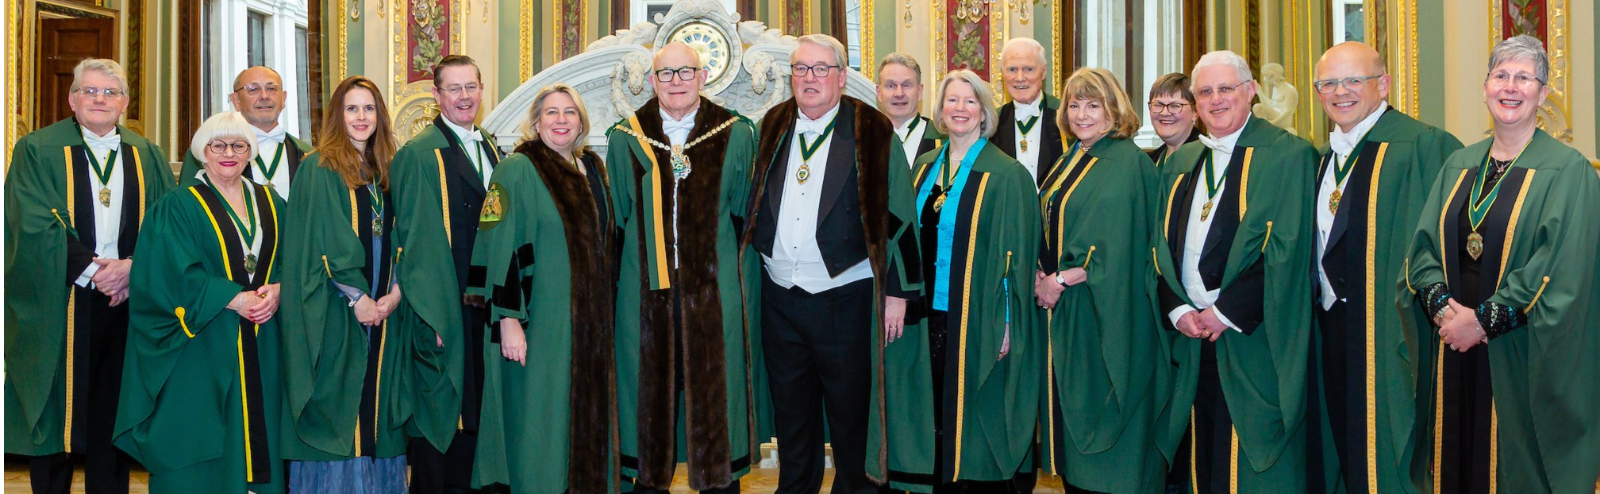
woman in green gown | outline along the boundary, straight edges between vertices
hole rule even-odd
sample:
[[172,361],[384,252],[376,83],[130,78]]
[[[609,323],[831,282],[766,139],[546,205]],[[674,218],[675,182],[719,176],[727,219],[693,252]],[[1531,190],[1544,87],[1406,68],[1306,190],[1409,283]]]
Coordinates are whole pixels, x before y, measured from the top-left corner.
[[1600,397],[1593,388],[1600,379],[1600,338],[1595,331],[1600,309],[1595,246],[1600,244],[1600,225],[1593,217],[1600,208],[1600,179],[1583,155],[1537,128],[1539,109],[1549,95],[1549,60],[1539,39],[1519,35],[1499,43],[1492,52],[1482,92],[1493,122],[1493,137],[1453,153],[1435,182],[1411,245],[1401,299],[1404,321],[1417,329],[1410,354],[1417,371],[1418,430],[1412,477],[1424,493],[1592,493],[1600,466]]
[[413,336],[434,345],[435,335],[408,335],[386,321],[401,299],[400,281],[391,275],[402,254],[390,244],[393,213],[389,205],[388,169],[396,148],[384,99],[373,81],[357,75],[339,83],[329,102],[315,151],[302,163],[288,210],[289,223],[284,240],[283,362],[286,396],[284,427],[285,459],[291,459],[290,487],[292,492],[400,494],[405,488],[406,421],[409,417],[408,378]]
[[576,90],[558,83],[538,92],[523,127],[524,141],[496,167],[479,221],[469,296],[488,303],[490,327],[486,330],[484,395],[473,486],[507,485],[513,493],[586,493],[615,492],[617,467],[613,449],[617,427],[613,330],[619,238],[613,219],[605,163],[584,145],[590,121]]
[[205,159],[193,185],[166,193],[154,206],[141,231],[140,262],[134,265],[131,281],[131,315],[124,377],[116,425],[115,444],[148,468],[150,493],[284,493],[284,473],[278,420],[282,399],[276,314],[280,290],[275,265],[284,201],[271,189],[242,178],[242,172],[257,153],[254,128],[237,112],[224,112],[208,119],[193,138],[190,152]]
[[1064,111],[1058,113],[1059,127],[1068,131],[1069,151],[1048,171],[1040,193],[1045,235],[1034,288],[1040,306],[1048,309],[1046,397],[1042,411],[1043,461],[1061,476],[1067,492],[1151,493],[1163,490],[1165,465],[1156,441],[1156,414],[1168,395],[1152,290],[1151,216],[1156,171],[1149,157],[1129,139],[1139,128],[1139,115],[1113,74],[1101,68],[1083,68],[1070,75],[1061,91]]
[[988,84],[970,71],[958,69],[941,81],[935,120],[937,129],[950,137],[943,147],[920,156],[913,165],[925,287],[923,301],[930,334],[936,422],[936,492],[957,488],[975,492],[1005,492],[1033,444],[1044,365],[1042,313],[1032,299],[1033,269],[1041,243],[1040,218],[1034,181],[1025,167],[986,140],[996,128],[996,111]]

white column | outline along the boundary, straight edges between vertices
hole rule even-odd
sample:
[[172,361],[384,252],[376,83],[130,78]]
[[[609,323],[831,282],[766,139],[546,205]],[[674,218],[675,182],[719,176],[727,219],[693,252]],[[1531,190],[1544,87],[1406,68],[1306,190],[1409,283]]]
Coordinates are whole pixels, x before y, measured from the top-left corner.
[[1134,139],[1136,144],[1146,148],[1152,148],[1163,144],[1158,135],[1154,132],[1148,107],[1150,85],[1159,77],[1167,73],[1187,71],[1183,64],[1184,41],[1181,36],[1182,3],[1178,0],[1133,0],[1144,2],[1144,12],[1142,33],[1144,50],[1143,65],[1144,80],[1139,82],[1146,93],[1144,101],[1133,101],[1141,116],[1141,127]]

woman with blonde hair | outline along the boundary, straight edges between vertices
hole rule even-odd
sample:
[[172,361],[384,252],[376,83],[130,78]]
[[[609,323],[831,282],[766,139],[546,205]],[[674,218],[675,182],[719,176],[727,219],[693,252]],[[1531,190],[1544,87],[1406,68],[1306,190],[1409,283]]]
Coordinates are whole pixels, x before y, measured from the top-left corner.
[[1155,169],[1147,155],[1130,139],[1140,126],[1138,114],[1113,74],[1103,69],[1083,68],[1070,75],[1062,89],[1063,111],[1057,114],[1060,127],[1067,130],[1069,151],[1048,170],[1038,199],[1044,220],[1044,247],[1038,259],[1034,290],[1038,305],[1048,310],[1046,398],[1042,403],[1043,460],[1062,480],[1067,492],[1151,493],[1163,490],[1166,463],[1156,447],[1156,415],[1166,396],[1159,331],[1150,289],[1152,280],[1150,215],[1155,189]]
[[291,492],[358,493],[401,493],[406,487],[406,424],[412,402],[408,382],[413,356],[411,340],[424,338],[431,347],[434,335],[408,335],[386,322],[401,300],[400,281],[391,275],[400,254],[390,243],[393,214],[389,206],[388,167],[397,148],[384,99],[373,81],[356,75],[340,83],[331,96],[314,152],[307,156],[297,174],[284,237],[283,275],[284,293],[283,361],[287,408],[284,430],[285,458],[290,459]]
[[506,484],[512,493],[613,492],[617,469],[611,448],[616,426],[614,348],[612,337],[616,291],[616,235],[604,162],[584,145],[590,124],[582,100],[572,87],[557,83],[539,91],[523,125],[524,141],[496,167],[479,220],[480,231],[473,249],[473,271],[486,275],[473,278],[468,295],[489,305],[489,341],[485,346],[484,401],[473,477],[475,486]]
[[913,167],[924,287],[922,302],[929,330],[935,416],[935,492],[951,489],[973,492],[1006,492],[1033,443],[1042,371],[1040,311],[1031,299],[1032,270],[1027,267],[1036,257],[1041,242],[1033,176],[1018,161],[987,141],[999,124],[989,85],[970,70],[951,71],[940,84],[934,120],[937,129],[949,137],[943,147],[920,156]]

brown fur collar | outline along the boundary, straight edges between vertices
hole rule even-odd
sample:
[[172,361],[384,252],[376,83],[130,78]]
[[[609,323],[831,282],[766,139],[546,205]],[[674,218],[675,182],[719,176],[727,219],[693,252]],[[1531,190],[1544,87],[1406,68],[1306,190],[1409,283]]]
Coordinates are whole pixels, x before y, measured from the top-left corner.
[[[888,279],[887,265],[891,215],[888,208],[889,166],[905,166],[890,162],[890,146],[871,144],[894,142],[891,137],[895,136],[892,122],[879,111],[852,97],[843,96],[840,104],[854,106],[853,132],[857,145],[856,152],[860,205],[869,262],[874,274],[874,322],[883,320],[885,285]],[[747,219],[741,242],[741,252],[748,251],[754,235],[755,217],[764,198],[768,174],[775,165],[781,169],[786,165],[774,163],[780,147],[787,145],[798,114],[796,100],[790,99],[770,109],[763,119],[752,171],[752,193],[746,215]],[[881,364],[874,369],[875,392],[871,399],[880,419],[878,444],[887,446],[886,397],[884,390],[885,371]],[[887,449],[881,447],[870,460],[879,463],[878,471],[887,471]],[[881,351],[881,340],[876,340],[875,351]],[[887,479],[872,479],[881,484]]]
[[[562,220],[570,266],[572,335],[570,395],[568,493],[606,493],[616,460],[614,444],[616,405],[612,397],[615,386],[614,344],[613,337],[615,264],[611,255],[614,236],[612,225],[599,225],[597,212],[588,179],[563,158],[541,143],[528,141],[517,148],[517,152],[527,154],[550,193]],[[599,156],[590,151],[584,151],[583,161],[600,164]],[[601,204],[610,204],[602,198]]]
[[[648,274],[641,272],[640,346],[639,392],[637,404],[639,472],[637,481],[642,485],[664,490],[670,487],[676,465],[677,379],[682,373],[688,461],[689,486],[697,491],[725,487],[733,481],[731,441],[729,437],[725,356],[716,242],[721,213],[723,160],[733,129],[728,128],[685,151],[692,167],[689,176],[673,185],[669,152],[651,146],[662,180],[661,215],[669,220],[675,216],[673,195],[676,191],[677,229],[663,228],[670,260],[676,255],[680,264],[669,272],[673,288],[650,291]],[[736,115],[702,97],[689,143],[726,122]],[[657,99],[652,99],[635,113],[644,135],[666,143]],[[633,158],[637,218],[644,215],[644,202],[655,200],[648,196],[642,177],[650,162]],[[643,234],[634,252],[643,257],[648,253]],[[676,305],[682,318],[672,317]],[[640,270],[648,269],[647,263],[640,263]]]

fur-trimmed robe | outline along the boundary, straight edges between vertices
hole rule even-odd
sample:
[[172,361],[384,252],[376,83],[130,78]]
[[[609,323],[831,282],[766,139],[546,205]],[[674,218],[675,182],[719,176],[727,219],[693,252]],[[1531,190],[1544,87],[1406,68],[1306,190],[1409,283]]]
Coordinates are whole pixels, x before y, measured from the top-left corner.
[[[485,386],[473,485],[508,484],[514,493],[555,492],[588,493],[615,492],[615,429],[613,333],[615,267],[614,230],[606,197],[595,198],[589,177],[579,173],[570,162],[537,141],[524,143],[495,169],[483,211],[473,257],[473,283],[468,293],[488,300],[492,330],[485,346]],[[501,357],[498,321],[508,318],[521,321],[527,343],[526,365]],[[586,150],[581,159],[591,175],[606,176],[598,156]]]
[[[862,101],[846,96],[840,101],[839,119],[851,114],[860,211],[869,264],[874,275],[874,313],[870,326],[853,329],[872,332],[873,354],[867,446],[867,475],[875,482],[888,484],[892,488],[926,493],[931,490],[933,458],[933,422],[931,384],[926,329],[908,313],[903,337],[885,346],[882,328],[885,296],[916,298],[922,287],[918,243],[914,225],[913,194],[909,167],[889,118]],[[754,242],[757,216],[765,197],[769,173],[786,173],[786,162],[777,162],[792,138],[798,107],[792,98],[770,109],[763,119],[751,181],[752,187],[742,242],[743,255],[759,259]],[[756,266],[745,271],[747,291],[759,289],[764,270]],[[759,320],[759,295],[751,297],[749,320],[754,324]]]
[[738,252],[738,224],[744,219],[750,160],[755,147],[755,132],[749,120],[701,98],[687,142],[693,142],[716,129],[717,133],[685,151],[692,169],[687,177],[674,183],[669,152],[642,142],[627,130],[633,130],[664,144],[671,144],[662,129],[658,99],[649,100],[632,118],[617,123],[608,133],[608,160],[618,227],[623,235],[617,311],[618,403],[622,478],[634,478],[641,485],[664,490],[670,487],[677,462],[678,386],[682,387],[689,487],[698,490],[726,487],[747,472],[753,459],[758,457],[749,351],[753,347],[745,321]]

